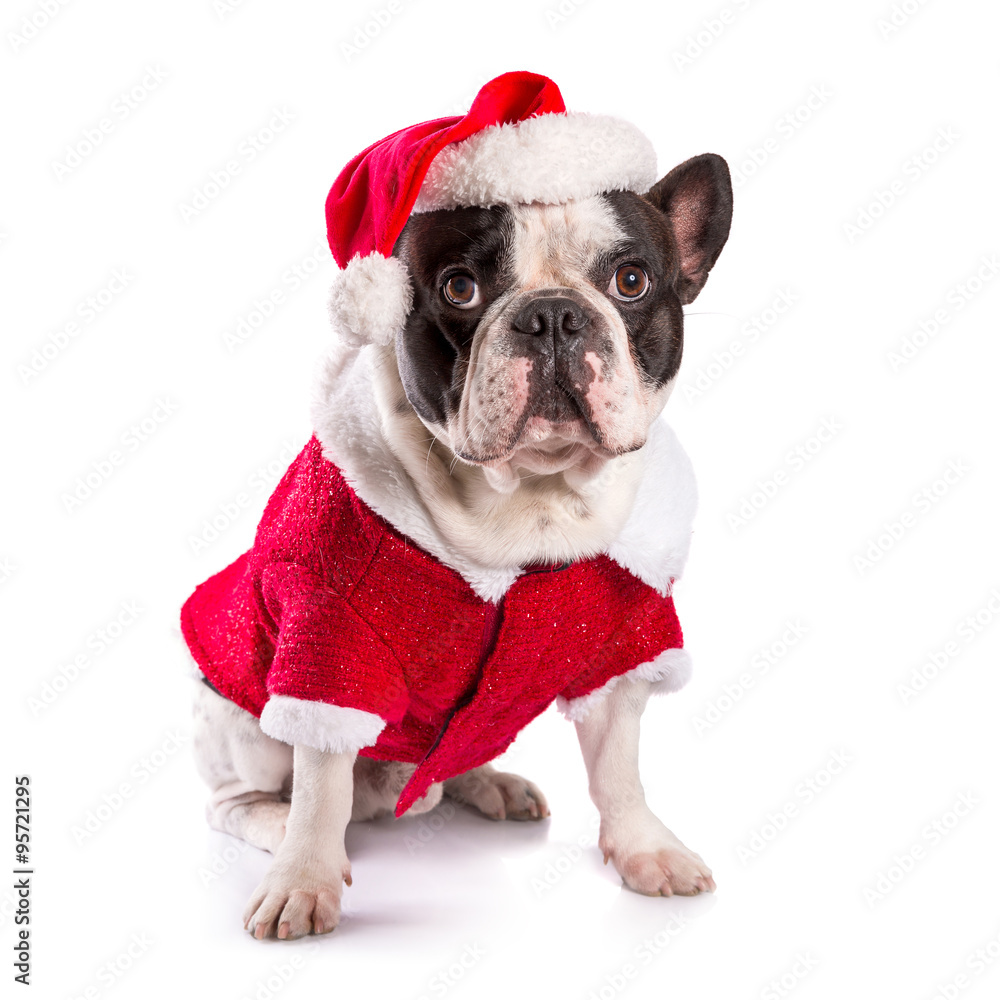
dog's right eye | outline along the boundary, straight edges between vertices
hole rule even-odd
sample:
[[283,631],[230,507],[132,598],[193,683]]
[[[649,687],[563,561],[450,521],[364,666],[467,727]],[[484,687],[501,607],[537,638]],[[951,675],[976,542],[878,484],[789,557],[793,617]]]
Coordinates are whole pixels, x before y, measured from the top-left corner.
[[447,302],[459,308],[470,308],[479,304],[480,298],[478,287],[473,277],[466,273],[459,273],[451,276],[442,287],[442,293]]

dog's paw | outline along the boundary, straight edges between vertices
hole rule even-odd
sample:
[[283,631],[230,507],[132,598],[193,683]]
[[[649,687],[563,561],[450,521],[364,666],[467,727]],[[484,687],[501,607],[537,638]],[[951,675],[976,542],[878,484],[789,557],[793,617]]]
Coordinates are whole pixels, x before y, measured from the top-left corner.
[[700,856],[691,851],[678,841],[674,844],[666,845],[653,850],[622,854],[612,851],[605,852],[605,862],[610,858],[627,886],[637,892],[650,896],[694,895],[715,890],[716,886],[710,870]]
[[423,814],[432,810],[440,803],[443,793],[443,783],[436,783],[431,785],[425,795],[418,799],[413,804],[404,814],[406,816],[414,816]]
[[244,911],[243,918],[245,928],[258,939],[275,936],[280,939],[294,939],[311,933],[321,934],[333,931],[340,921],[342,886],[351,884],[349,863],[345,862],[342,868],[320,869],[277,864],[268,873],[254,892]]
[[539,820],[548,817],[550,813],[545,796],[534,783],[516,774],[496,771],[489,764],[450,779],[445,785],[445,792],[456,800],[473,806],[489,818],[499,820]]

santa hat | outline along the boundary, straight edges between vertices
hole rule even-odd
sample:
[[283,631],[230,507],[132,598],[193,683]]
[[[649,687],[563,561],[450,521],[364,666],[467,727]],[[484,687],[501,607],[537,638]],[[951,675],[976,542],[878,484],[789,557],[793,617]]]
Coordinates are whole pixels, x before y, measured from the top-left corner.
[[397,131],[364,150],[348,163],[335,181],[325,204],[329,245],[339,267],[330,301],[332,323],[351,342],[388,344],[402,329],[412,306],[412,289],[405,265],[390,254],[410,214],[459,207],[533,203],[558,204],[612,190],[646,191],[657,181],[655,153],[649,140],[632,124],[610,116],[567,112],[558,86],[544,75],[513,71],[484,84],[466,115],[432,120]]

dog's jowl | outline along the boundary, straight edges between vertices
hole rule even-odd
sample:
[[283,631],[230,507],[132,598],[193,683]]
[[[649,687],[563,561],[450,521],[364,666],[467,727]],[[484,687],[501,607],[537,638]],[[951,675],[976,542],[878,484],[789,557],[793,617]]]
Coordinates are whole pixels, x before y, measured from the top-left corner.
[[566,112],[556,84],[532,73],[509,73],[486,84],[465,116],[420,123],[375,143],[348,163],[333,185],[326,208],[330,248],[340,268],[329,302],[335,340],[314,381],[311,437],[271,496],[251,550],[197,588],[181,611],[184,635],[202,674],[196,697],[196,759],[210,790],[210,825],[275,854],[272,867],[246,907],[244,925],[259,938],[329,932],[338,924],[343,886],[352,882],[343,833],[349,820],[427,812],[447,796],[493,819],[543,820],[550,810],[533,782],[490,765],[524,726],[554,702],[575,725],[601,821],[599,847],[630,888],[651,895],[694,894],[715,888],[710,870],[647,809],[637,771],[639,719],[650,693],[678,690],[691,670],[671,594],[686,559],[696,494],[689,461],[661,415],[682,359],[683,306],[697,297],[728,236],[732,201],[727,164],[715,154],[696,155],[659,178],[651,144],[633,125],[615,118]]

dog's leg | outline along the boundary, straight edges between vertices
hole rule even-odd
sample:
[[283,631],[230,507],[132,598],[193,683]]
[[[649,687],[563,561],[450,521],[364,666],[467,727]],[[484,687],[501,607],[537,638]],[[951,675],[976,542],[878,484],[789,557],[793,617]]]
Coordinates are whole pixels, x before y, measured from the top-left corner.
[[244,926],[259,939],[270,935],[292,939],[312,932],[318,934],[332,931],[339,923],[342,883],[351,884],[350,865],[344,845],[344,833],[352,811],[354,753],[327,753],[297,744],[294,749],[294,781],[285,835],[278,848],[271,869],[254,892],[244,912]]
[[240,838],[253,846],[275,853],[282,839],[289,808],[292,772],[292,747],[263,734],[255,718],[199,681],[196,688],[194,706],[194,759],[199,772],[212,792],[206,811],[210,827]]
[[[399,796],[415,770],[415,764],[401,762],[377,760],[358,755],[354,770],[354,785],[352,821],[360,821],[374,819],[392,815]],[[413,816],[430,811],[440,802],[443,790],[442,783],[433,783],[427,792],[407,810],[404,816]]]
[[711,872],[699,856],[688,849],[648,808],[638,773],[639,722],[649,694],[650,682],[623,680],[616,684],[603,700],[592,708],[583,720],[575,723],[588,773],[591,796],[600,813],[599,845],[606,861],[610,858],[628,887],[647,895],[693,895],[716,888]]
[[472,805],[490,819],[538,820],[549,816],[549,809],[544,795],[534,783],[513,773],[501,772],[487,764],[447,780],[444,785],[444,793],[460,802]]

